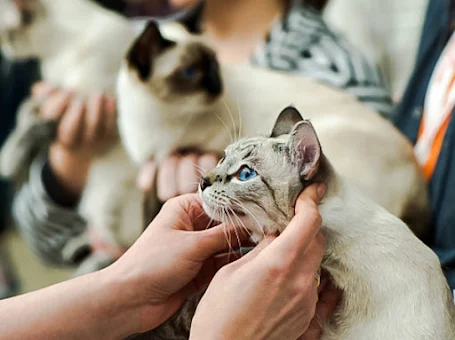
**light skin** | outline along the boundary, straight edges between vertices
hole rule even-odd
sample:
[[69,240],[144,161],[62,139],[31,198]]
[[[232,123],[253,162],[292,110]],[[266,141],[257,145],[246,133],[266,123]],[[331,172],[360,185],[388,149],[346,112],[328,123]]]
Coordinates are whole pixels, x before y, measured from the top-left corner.
[[162,323],[175,312],[189,294],[203,290],[214,277],[195,315],[190,339],[296,339],[301,336],[305,339],[318,339],[320,330],[314,327],[319,323],[311,323],[317,310],[334,308],[332,303],[325,306],[322,293],[318,302],[318,284],[315,278],[324,252],[325,241],[319,230],[321,221],[317,206],[325,187],[312,186],[300,195],[296,205],[296,215],[281,236],[266,238],[249,254],[217,270],[229,261],[218,254],[228,248],[225,232],[233,234],[233,230],[218,226],[206,229],[208,217],[204,215],[198,196],[193,193],[170,200],[136,243],[115,263],[106,269],[34,292],[0,302],[0,338],[75,339],[119,339],[128,335],[153,329]]

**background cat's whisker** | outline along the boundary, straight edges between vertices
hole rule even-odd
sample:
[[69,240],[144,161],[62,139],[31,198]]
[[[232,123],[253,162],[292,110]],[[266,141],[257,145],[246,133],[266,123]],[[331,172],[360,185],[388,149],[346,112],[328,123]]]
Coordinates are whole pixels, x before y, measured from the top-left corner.
[[236,134],[236,125],[234,117],[229,107],[226,102],[226,101],[223,100],[223,103],[226,108],[230,118],[233,126],[233,130],[234,136],[235,137],[234,142],[237,142],[238,140]]

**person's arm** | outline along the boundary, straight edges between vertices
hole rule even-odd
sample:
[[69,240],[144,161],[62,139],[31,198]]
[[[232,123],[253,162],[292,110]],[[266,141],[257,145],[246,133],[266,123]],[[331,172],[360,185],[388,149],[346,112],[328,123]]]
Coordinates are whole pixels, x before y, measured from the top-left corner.
[[[18,297],[0,301],[0,338],[75,339],[113,339],[144,332],[157,327],[175,313],[187,297],[196,291],[203,291],[219,266],[219,257],[213,256],[234,245],[228,243],[229,236],[235,239],[236,230],[220,226],[206,229],[209,218],[203,214],[202,205],[197,195],[192,194],[170,200],[136,243],[116,262],[104,270],[41,290]],[[317,291],[316,273],[323,250],[323,238],[317,236],[320,225],[320,218],[315,208],[316,186],[305,189],[299,201],[297,217],[291,222],[294,226],[288,236],[278,236],[277,242],[264,241],[254,253],[223,273],[235,271],[235,275],[223,276],[226,280],[221,287],[217,278],[202,305],[201,310],[214,310],[219,303],[213,296],[221,293],[224,301],[235,301],[239,293],[249,287],[236,288],[239,282],[246,282],[250,286],[262,286],[265,278],[273,270],[280,279],[286,277],[288,282],[280,288],[268,291],[266,300],[261,291],[250,290],[245,299],[237,301],[235,308],[226,308],[222,320],[227,322],[219,323],[219,314],[197,312],[192,331],[192,339],[204,339],[194,334],[217,334],[217,338],[222,335],[234,334],[238,327],[235,321],[242,315],[252,322],[243,322],[248,334],[259,327],[264,334],[274,334],[273,339],[297,338],[308,326],[316,309]],[[275,324],[252,313],[244,313],[247,308],[255,305],[255,310],[265,310],[271,303],[280,309],[279,317],[274,316],[274,320],[293,321],[302,326],[293,327],[292,333],[283,327],[275,328]],[[301,243],[301,254],[305,253],[312,264],[301,271],[295,269],[301,266],[302,256],[292,256],[286,246],[288,242],[296,244],[297,240]],[[302,293],[296,292],[297,287],[310,287]],[[286,259],[278,267],[274,259]],[[294,299],[286,299],[282,297],[296,294]],[[248,340],[256,339],[260,334],[256,334]],[[261,257],[262,261],[253,260]],[[224,283],[228,289],[223,290]]]
[[115,102],[98,95],[92,97],[85,103],[67,91],[57,89],[43,83],[33,86],[33,98],[41,100],[45,99],[40,109],[41,117],[48,119],[61,119],[58,131],[58,140],[50,149],[47,155],[40,155],[34,161],[27,181],[16,194],[13,205],[13,215],[25,240],[38,256],[48,264],[62,266],[78,264],[90,250],[87,238],[84,234],[86,229],[86,222],[75,210],[85,183],[94,152],[115,135]]

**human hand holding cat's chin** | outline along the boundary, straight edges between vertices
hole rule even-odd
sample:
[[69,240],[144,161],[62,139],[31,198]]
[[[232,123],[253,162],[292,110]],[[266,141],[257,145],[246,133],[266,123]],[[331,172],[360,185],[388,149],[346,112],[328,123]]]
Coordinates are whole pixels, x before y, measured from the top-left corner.
[[117,133],[116,126],[116,105],[114,96],[95,94],[84,100],[70,91],[54,87],[41,81],[32,87],[32,97],[42,102],[40,109],[40,116],[46,119],[61,119],[58,129],[57,140],[51,147],[49,153],[49,162],[53,171],[66,190],[71,194],[79,196],[84,187],[91,160],[96,153],[114,139]]
[[124,325],[128,325],[128,333],[144,332],[157,327],[175,313],[190,294],[203,291],[207,286],[218,269],[229,261],[234,260],[234,256],[214,255],[236,246],[235,241],[246,240],[248,236],[220,225],[207,229],[211,221],[204,213],[199,196],[195,194],[188,194],[167,201],[153,221],[132,247],[116,262],[104,270],[104,276],[108,278],[108,282],[115,282],[118,289],[109,295],[115,296],[116,306],[120,305],[126,321]]
[[[268,238],[263,241],[252,251],[240,259],[223,267],[215,276],[198,306],[192,325],[190,339],[200,340],[207,339],[263,339],[292,340],[297,339],[314,340],[320,338],[321,330],[319,320],[312,321],[317,310],[319,317],[327,319],[333,312],[339,298],[339,293],[324,294],[318,283],[317,274],[320,267],[325,246],[325,240],[319,230],[322,222],[317,207],[326,187],[314,185],[306,189],[297,200],[295,217],[278,238]],[[321,293],[322,304],[318,304],[318,292]]]

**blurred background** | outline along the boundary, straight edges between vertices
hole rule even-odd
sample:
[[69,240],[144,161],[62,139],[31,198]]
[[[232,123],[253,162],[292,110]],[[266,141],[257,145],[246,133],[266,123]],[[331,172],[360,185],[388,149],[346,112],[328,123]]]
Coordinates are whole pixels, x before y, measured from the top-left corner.
[[[300,2],[320,14],[334,34],[340,34],[365,57],[371,64],[376,65],[381,69],[394,103],[398,103],[401,99],[414,66],[428,0],[309,0]],[[74,271],[74,267],[50,265],[44,263],[26,244],[15,226],[10,213],[14,190],[12,184],[2,181],[0,185],[1,230],[0,243],[0,298],[41,288],[68,278]],[[14,126],[17,109],[22,101],[29,95],[32,84],[40,79],[39,65],[36,60],[11,61],[1,55],[0,63],[0,145]],[[202,1],[133,0],[129,1],[115,0],[97,0],[98,3],[108,9],[129,17],[136,24],[141,23],[141,19],[149,17],[157,17],[168,20],[185,20],[197,7],[202,5]],[[262,0],[256,0],[259,7]],[[6,23],[0,21],[0,28]],[[222,0],[228,2],[232,0]]]

